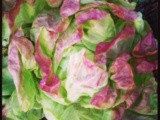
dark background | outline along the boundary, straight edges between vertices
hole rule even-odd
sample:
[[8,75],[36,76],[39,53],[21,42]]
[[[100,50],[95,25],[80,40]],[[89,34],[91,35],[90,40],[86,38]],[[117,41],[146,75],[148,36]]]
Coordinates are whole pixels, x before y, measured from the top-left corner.
[[158,38],[158,0],[128,0],[131,1],[137,2],[136,11],[138,11],[142,12],[143,16],[144,19],[147,20],[151,27],[153,31],[154,36],[157,40]]

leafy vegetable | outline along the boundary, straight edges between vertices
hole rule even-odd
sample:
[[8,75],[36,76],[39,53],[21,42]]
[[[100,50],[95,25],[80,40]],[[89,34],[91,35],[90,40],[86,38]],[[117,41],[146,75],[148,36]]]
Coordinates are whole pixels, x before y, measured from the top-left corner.
[[143,20],[142,13],[134,11],[136,3],[131,3],[126,0],[67,0],[17,0],[15,6],[8,12],[3,13],[2,23],[3,25],[2,37],[3,49],[3,60],[2,100],[4,107],[2,112],[7,120],[13,119],[18,120],[24,119],[29,120],[38,120],[45,117],[49,120],[117,120],[128,119],[156,119],[157,111],[157,84],[153,75],[153,71],[157,70],[158,66],[157,53],[157,41],[154,37],[151,29],[147,22]]

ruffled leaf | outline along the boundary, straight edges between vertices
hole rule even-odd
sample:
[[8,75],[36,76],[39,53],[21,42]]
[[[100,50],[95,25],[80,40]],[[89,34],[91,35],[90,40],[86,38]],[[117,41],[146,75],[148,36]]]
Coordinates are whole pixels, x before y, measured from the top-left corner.
[[135,33],[135,30],[133,26],[129,24],[127,24],[123,30],[110,42],[102,42],[100,43],[96,46],[95,57],[96,62],[100,65],[99,66],[104,68],[105,70],[106,68],[107,58],[115,58],[122,53],[126,52],[130,52],[130,47],[133,40],[134,39],[132,39]]
[[5,114],[5,119],[9,120],[13,119],[17,120],[26,119],[31,119],[38,120],[43,118],[43,112],[41,108],[34,108],[26,112],[21,111],[21,108],[18,102],[18,97],[16,93],[16,91],[14,91],[10,99],[8,104],[4,107],[3,112],[4,116]]
[[[84,35],[82,39],[82,43],[90,50],[95,51],[96,47],[97,44],[104,41],[111,41],[114,37],[116,33],[116,31],[113,19],[111,18],[110,14],[102,10],[98,9],[92,9],[85,12],[83,12],[77,15],[77,22],[85,22],[82,25],[84,29]],[[87,14],[88,17],[84,17],[83,14]],[[97,12],[97,14],[94,13]]]
[[135,60],[135,63],[133,64],[136,64],[135,67],[137,73],[148,73],[153,72],[153,71],[158,69],[158,60],[154,60],[153,62],[150,62],[144,59],[139,59]]
[[52,31],[47,31],[47,29],[46,28],[42,28],[40,32],[40,37],[39,35],[40,39],[40,43],[42,50],[47,56],[52,57],[53,55],[53,50],[55,46],[55,44],[58,38],[59,34],[58,33],[50,32]]
[[22,3],[22,0],[18,0],[16,3],[16,4],[13,9],[9,11],[8,15],[9,25],[11,30],[13,30],[14,24],[15,24],[15,20],[20,11],[20,7]]
[[152,32],[149,32],[142,40],[138,42],[138,43],[133,50],[132,54],[134,55],[132,56],[139,58],[143,57],[157,54],[158,50],[157,52],[157,42],[155,38],[153,36]]
[[23,66],[27,69],[32,69],[30,70],[35,69],[36,65],[36,62],[34,58],[33,51],[34,53],[34,48],[32,44],[28,39],[23,37],[18,37],[20,38],[13,38],[12,41],[13,43],[16,47],[20,53],[21,55]]
[[92,98],[91,103],[92,105],[97,107],[98,108],[102,109],[111,108],[115,102],[117,97],[117,92],[112,90],[110,87],[111,86],[106,85],[108,86],[105,87]]
[[138,98],[137,103],[136,101],[130,109],[138,113],[146,115],[156,115],[157,113],[157,107],[158,101],[157,96],[158,98],[157,93],[157,84],[154,78],[152,78],[148,81],[146,81],[146,85],[145,83],[143,87],[142,86],[143,92],[141,93],[141,97]]
[[130,58],[131,57],[127,54],[124,54],[120,56],[112,63],[112,65],[109,70],[110,72],[114,74],[114,75],[111,76],[111,78],[116,84],[116,88],[119,89],[126,90],[130,90],[134,88],[135,86],[133,78],[134,74],[133,76],[132,70],[130,66],[127,62]]
[[77,22],[78,24],[82,24],[87,21],[90,20],[100,20],[106,17],[107,15],[108,14],[104,11],[97,9],[91,9],[85,12],[78,13],[77,18]]
[[[35,94],[36,90],[35,89],[35,85],[33,79],[33,77],[30,71],[24,70],[26,69],[22,67],[22,63],[21,62],[18,54],[19,54],[17,47],[12,43],[12,45],[11,43],[9,47],[8,58],[8,67],[9,71],[13,78],[17,93],[18,97],[18,100],[22,110],[26,112],[27,111],[31,109],[33,107]],[[28,94],[29,93],[31,94]]]
[[83,35],[83,32],[81,27],[73,26],[76,24],[72,24],[72,26],[70,26],[70,28],[65,31],[58,42],[57,41],[56,48],[54,58],[55,58],[54,63],[54,70],[56,71],[57,68],[62,58],[62,57],[64,50],[75,44],[80,41]]
[[44,27],[49,31],[51,31],[55,33],[57,33],[65,31],[68,26],[70,22],[70,20],[68,19],[62,20],[60,15],[59,12],[60,11],[54,10],[52,11],[47,12],[45,13],[39,14],[35,20],[34,21],[32,25],[33,28]]
[[85,50],[81,50],[81,51],[72,55],[70,55],[70,58],[68,64],[68,75],[66,80],[65,87],[67,91],[67,97],[70,101],[75,102],[81,96],[88,96],[92,97],[94,94],[96,92],[105,85],[106,85],[107,81],[107,73],[103,70],[101,69],[92,62],[89,60],[85,58]]
[[60,9],[60,12],[61,16],[63,19],[68,17],[69,16],[70,16],[76,13],[80,8],[80,4],[79,0],[64,0],[62,5]]
[[36,43],[36,47],[35,56],[36,61],[40,67],[43,73],[43,77],[40,83],[40,88],[45,91],[52,94],[55,93],[53,94],[58,94],[58,93],[60,86],[60,82],[59,78],[55,75],[52,69],[52,62],[50,58],[45,55],[42,51],[40,47],[40,39],[38,39]]
[[111,12],[115,15],[124,20],[131,21],[137,20],[136,19],[138,16],[136,12],[131,10],[128,8],[117,5],[113,3],[107,3],[107,4],[110,8]]

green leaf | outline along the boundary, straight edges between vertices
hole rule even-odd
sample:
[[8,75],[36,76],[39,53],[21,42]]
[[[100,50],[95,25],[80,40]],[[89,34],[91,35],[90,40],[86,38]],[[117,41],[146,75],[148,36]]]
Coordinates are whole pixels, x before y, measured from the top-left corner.
[[43,51],[47,56],[52,57],[53,55],[53,51],[56,40],[56,38],[54,39],[53,40],[50,36],[49,30],[48,32],[46,28],[42,28],[41,32],[40,33],[40,37],[39,35],[40,39],[40,44]]
[[42,92],[41,93],[41,105],[42,105],[45,116],[48,120],[59,120],[64,111],[65,108],[67,108],[63,105],[59,104],[55,102]]
[[7,67],[7,63],[8,57],[4,57],[3,55],[2,62],[2,66],[3,64],[2,68],[6,68]]
[[31,5],[27,3],[22,3],[20,7],[20,11],[16,17],[15,22],[15,28],[17,28],[23,25],[24,24],[32,23],[38,14],[45,10],[49,10],[52,8],[47,4],[46,0],[36,0],[34,4],[32,5]]
[[34,109],[34,108],[30,110],[27,112],[25,112],[21,111],[20,105],[19,105],[17,97],[16,91],[14,91],[9,102],[6,107],[7,107],[6,114],[6,120],[23,120],[21,119],[26,120],[39,120],[43,117],[43,113],[42,109]]
[[136,8],[136,4],[135,1],[129,2],[129,0],[112,0],[113,3],[120,5],[124,7],[126,7],[133,10]]
[[90,20],[88,21],[83,24],[84,30],[84,35],[82,39],[82,43],[89,49],[93,51],[95,51],[96,45],[101,42],[106,41],[111,41],[114,37],[116,33],[115,24],[114,26],[114,22],[111,17],[109,13],[106,17],[100,20]]
[[70,119],[71,120],[80,120],[80,119],[77,113],[79,111],[75,111],[75,108],[73,106],[69,106],[63,113],[60,119],[61,120],[66,120]]
[[134,77],[134,81],[137,87],[140,87],[144,84],[152,78],[150,77],[153,77],[152,73],[144,73],[146,74],[140,73],[142,74],[136,74]]
[[3,74],[2,79],[2,96],[11,95],[12,93],[15,89],[14,83],[12,77],[9,72],[7,68],[3,68],[2,71],[2,76]]
[[35,84],[34,81],[32,73],[30,71],[23,69],[22,72],[22,82],[19,89],[19,92],[21,96],[21,103],[22,101],[21,106],[22,110],[26,112],[27,111],[33,108],[35,98],[36,92]]
[[157,116],[156,116],[142,115],[129,110],[126,110],[123,117],[123,120],[157,120]]
[[2,46],[4,47],[8,45],[9,44],[9,40],[11,32],[9,26],[8,22],[8,18],[4,15],[2,19]]
[[8,102],[10,98],[10,96],[2,96],[2,105],[8,104]]

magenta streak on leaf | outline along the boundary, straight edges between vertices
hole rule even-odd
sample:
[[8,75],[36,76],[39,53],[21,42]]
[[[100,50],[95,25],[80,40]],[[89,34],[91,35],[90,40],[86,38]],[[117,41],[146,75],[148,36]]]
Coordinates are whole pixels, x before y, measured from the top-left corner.
[[73,34],[71,33],[66,34],[68,35],[64,34],[58,43],[57,43],[55,55],[55,64],[54,64],[56,67],[57,68],[62,57],[63,51],[76,43],[80,41],[83,35],[83,31],[81,27],[79,27]]
[[86,5],[81,7],[80,10],[80,11],[85,10],[92,8],[98,7],[101,6],[106,6],[106,4],[102,4],[101,2],[97,1],[95,2],[86,4]]
[[156,93],[157,91],[157,84],[154,77],[152,77],[148,82],[144,89],[143,88],[143,92],[147,93],[148,94]]
[[118,60],[122,60],[127,62],[131,57],[129,54],[125,53],[121,54],[117,59]]
[[18,51],[16,47],[12,42],[9,47],[8,54],[8,69],[9,71],[13,77],[14,83],[15,85],[17,90],[18,90],[21,80],[21,74],[22,70],[21,63],[20,59],[18,55]]
[[125,110],[125,106],[124,105],[120,105],[117,109],[113,110],[114,116],[113,120],[122,120]]
[[36,47],[35,58],[38,64],[40,65],[42,72],[46,74],[46,75],[49,74],[49,73],[51,69],[52,62],[51,59],[44,55],[41,50],[40,45],[40,41],[38,38],[36,45]]
[[108,83],[107,82],[108,75],[106,71],[100,68],[93,62],[86,58],[85,55],[86,51],[83,49],[83,50],[70,56],[70,59],[68,65],[68,74],[66,82],[66,88],[68,95],[68,99],[74,102],[74,101],[78,100],[79,97],[87,94],[90,96],[94,96],[93,95],[97,90],[101,88]]
[[[33,54],[34,50],[34,48],[31,42],[27,39],[21,36],[23,36],[23,31],[20,29],[18,29],[14,35],[12,35],[11,39],[11,43],[9,47],[8,56],[8,69],[12,76],[13,76],[13,80],[16,87],[16,89],[18,96],[18,100],[21,106],[22,102],[22,98],[23,100],[22,96],[23,96],[20,90],[21,86],[22,79],[22,63],[24,62],[28,61],[33,63],[30,65],[34,65],[34,62],[36,65]],[[27,61],[24,61],[22,60],[24,59]],[[19,55],[20,52],[20,57]],[[22,62],[21,64],[21,60]]]
[[137,112],[149,112],[151,108],[150,107],[148,104],[148,97],[147,93],[143,93],[142,98],[142,99],[138,105],[139,106],[134,107],[133,110],[135,110]]
[[8,69],[13,78],[14,83],[16,88],[16,91],[18,95],[18,102],[19,100],[20,105],[22,104],[21,95],[18,94],[22,94],[19,92],[19,90],[22,80],[22,67],[20,59],[18,53],[18,51],[15,45],[11,42],[10,47],[9,45],[8,56]]
[[130,21],[132,21],[136,20],[138,16],[136,12],[124,7],[116,5],[116,4],[111,3],[107,3],[108,6],[111,7],[111,12],[115,15],[122,19]]
[[[48,75],[44,76],[41,81],[40,84],[40,88],[46,92],[50,93],[51,94],[58,94],[58,92],[60,88],[61,83],[58,77],[56,76],[55,75],[53,72],[50,72],[51,77]],[[49,81],[50,79],[51,83],[47,83],[47,81]]]
[[[130,66],[127,62],[128,58],[130,57],[124,57],[129,55],[126,54],[123,54],[117,58],[112,64],[112,65],[109,70],[111,73],[115,73],[115,74],[111,76],[111,78],[115,83],[116,81],[116,87],[117,89],[128,90],[132,90],[135,86],[133,78],[133,75],[132,70]],[[123,59],[126,58],[127,58],[127,59]]]
[[157,42],[155,38],[154,40],[153,33],[151,32],[147,34],[135,47],[132,53],[133,55],[133,56],[138,58],[147,56],[157,54],[158,50],[157,52]]
[[133,26],[129,24],[127,25],[126,25],[124,29],[110,42],[100,42],[96,47],[95,55],[95,59],[97,63],[103,66],[105,66],[107,62],[107,55],[112,48],[114,48],[114,45],[115,47],[117,43],[122,40],[126,40],[133,36],[135,32],[135,30]]
[[79,0],[64,0],[62,5],[60,9],[60,13],[62,18],[64,19],[71,15],[75,14],[80,8],[80,4]]
[[137,59],[136,61],[135,59],[136,68],[136,72],[139,73],[146,73],[153,72],[153,71],[158,69],[158,60],[154,60],[153,62],[150,62],[144,59]]
[[11,43],[9,47],[8,54],[8,69],[11,74],[13,77],[13,79],[15,83],[16,89],[18,90],[21,80],[21,74],[22,70],[21,61],[19,57],[19,51],[22,54],[26,55],[27,54],[31,52],[32,53],[34,49],[33,46],[26,38],[22,37],[24,35],[22,29],[18,29],[20,30],[17,30],[15,34],[11,36]]
[[58,38],[58,33],[50,32],[49,33],[49,37],[50,37],[48,41],[48,47],[52,52],[55,46],[55,43]]
[[[146,113],[149,114],[151,113],[151,115],[153,111],[153,113],[155,112],[150,103],[151,103],[152,99],[151,97],[150,99],[150,95],[158,93],[157,92],[157,84],[154,77],[152,77],[149,81],[145,82],[145,86],[143,86],[143,90],[142,97],[140,97],[140,101],[138,102],[139,103],[131,107],[131,110],[135,110],[134,111],[139,113],[146,114]],[[153,99],[155,99],[154,96]]]
[[97,9],[92,9],[88,10],[89,11],[79,13],[77,17],[77,22],[78,24],[82,24],[87,21],[90,20],[99,20],[104,18],[108,15],[107,14],[105,11]]
[[141,88],[136,88],[138,89],[135,89],[128,99],[126,101],[126,109],[130,108],[136,101],[140,95],[140,94],[142,90]]
[[10,28],[12,30],[14,26],[15,19],[18,14],[20,10],[20,6],[23,0],[17,0],[15,7],[9,11],[8,16],[9,20],[8,18],[9,22],[8,20]]
[[41,69],[43,73],[44,73],[43,78],[40,83],[40,88],[46,92],[53,94],[54,92],[54,94],[58,94],[58,93],[61,83],[59,79],[54,73],[52,69],[52,63],[51,59],[46,56],[42,53],[42,51],[40,47],[40,39],[38,39],[36,45],[36,47],[35,58]]
[[[94,62],[93,64],[93,62],[89,60],[84,56],[83,59],[84,64],[88,69],[88,73],[91,72],[91,74],[89,75],[87,75],[86,80],[83,82],[87,81],[87,78],[89,80],[89,78],[93,78],[94,75],[99,75],[98,74],[98,71],[97,74],[96,73],[94,74],[94,71],[97,71],[95,70],[99,71],[101,74],[98,81],[97,82],[96,81],[89,81],[87,83],[90,85],[94,85],[92,86],[93,88],[96,87],[103,85],[106,77],[107,76],[107,72],[102,69],[101,69],[97,66],[96,66]],[[94,83],[96,82],[96,83],[96,84]],[[96,76],[95,77],[96,79]]]
[[62,21],[60,17],[58,20],[55,16],[57,16],[56,13],[58,11],[55,11],[47,13],[43,14],[40,14],[36,19],[34,22],[32,27],[36,27],[35,28],[44,26],[44,28],[45,26],[47,30],[50,31],[57,33],[62,32],[67,28],[69,24],[69,20],[67,19],[66,19]]
[[13,42],[16,46],[20,53],[27,57],[28,55],[28,59],[30,57],[34,57],[32,55],[34,51],[34,48],[32,44],[28,39],[23,37],[18,37],[20,38],[13,39]]
[[110,87],[111,86],[106,85],[108,86],[105,87],[92,98],[91,103],[93,105],[100,108],[108,108],[112,107],[117,97],[117,92],[116,91],[112,91]]
[[33,54],[34,52],[34,47],[30,41],[26,38],[24,37],[20,37],[24,35],[23,34],[21,30],[18,30],[14,36],[12,37],[12,41],[13,43],[16,47],[19,52],[20,52],[21,56],[22,63],[23,63],[26,69],[32,69],[34,68],[36,64],[35,59]]

